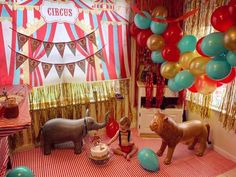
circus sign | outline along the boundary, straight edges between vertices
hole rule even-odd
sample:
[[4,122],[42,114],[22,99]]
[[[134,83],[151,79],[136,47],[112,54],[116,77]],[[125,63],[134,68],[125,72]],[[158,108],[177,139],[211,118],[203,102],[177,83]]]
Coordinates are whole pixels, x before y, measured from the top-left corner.
[[44,1],[42,5],[40,7],[40,11],[41,15],[47,23],[59,22],[60,23],[66,22],[69,23],[75,23],[78,16],[78,10],[75,5],[74,2],[60,2]]

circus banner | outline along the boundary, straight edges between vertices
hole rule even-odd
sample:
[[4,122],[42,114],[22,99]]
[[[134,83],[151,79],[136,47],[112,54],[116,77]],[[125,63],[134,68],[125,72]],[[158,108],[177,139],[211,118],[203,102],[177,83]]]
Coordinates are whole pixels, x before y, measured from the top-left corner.
[[40,0],[36,1],[22,0],[13,4],[5,2],[0,4],[0,51],[1,49],[0,58],[0,85],[11,84],[16,85],[26,83],[34,87],[55,84],[65,82],[76,82],[106,80],[126,78],[130,76],[130,53],[127,47],[129,42],[128,23],[130,6],[125,0],[115,1],[108,0],[80,1],[58,1]]

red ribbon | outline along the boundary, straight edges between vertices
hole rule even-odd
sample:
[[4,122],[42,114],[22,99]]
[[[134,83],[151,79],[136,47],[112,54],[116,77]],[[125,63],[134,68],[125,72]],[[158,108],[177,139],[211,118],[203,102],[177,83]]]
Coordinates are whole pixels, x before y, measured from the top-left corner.
[[[182,20],[184,20],[193,15],[197,12],[198,12],[199,8],[196,8],[192,10],[188,12],[187,12],[183,15],[175,19],[163,19],[155,18],[151,18],[152,21],[163,23],[169,23],[178,22]],[[150,18],[148,17],[135,5],[134,5],[131,7],[134,12],[139,14],[140,15],[147,18]]]

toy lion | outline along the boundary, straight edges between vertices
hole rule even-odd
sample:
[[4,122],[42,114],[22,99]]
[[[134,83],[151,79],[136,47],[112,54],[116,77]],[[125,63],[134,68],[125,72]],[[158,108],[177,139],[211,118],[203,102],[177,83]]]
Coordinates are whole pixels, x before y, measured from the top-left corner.
[[194,149],[194,147],[199,141],[200,145],[199,149],[196,155],[199,156],[203,156],[204,152],[206,148],[206,142],[208,141],[209,131],[210,128],[208,124],[206,125],[201,122],[202,121],[197,120],[187,121],[183,123],[178,124],[174,122],[171,118],[166,116],[165,114],[158,112],[154,115],[154,118],[151,123],[150,125],[150,129],[158,134],[162,139],[162,143],[160,148],[158,152],[157,153],[158,156],[162,156],[163,153],[166,147],[167,146],[168,146],[168,150],[167,155],[164,161],[165,164],[167,165],[171,163],[172,156],[176,146],[179,142],[184,142],[191,141],[191,144],[189,145],[189,149]]

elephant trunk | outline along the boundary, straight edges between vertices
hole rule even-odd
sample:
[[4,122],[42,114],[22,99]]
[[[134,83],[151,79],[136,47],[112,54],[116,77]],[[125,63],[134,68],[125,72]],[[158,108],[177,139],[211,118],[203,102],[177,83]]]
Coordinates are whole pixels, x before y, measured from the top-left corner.
[[110,112],[109,110],[105,115],[105,121],[102,123],[96,123],[96,125],[92,128],[95,130],[97,130],[105,127],[108,121]]

